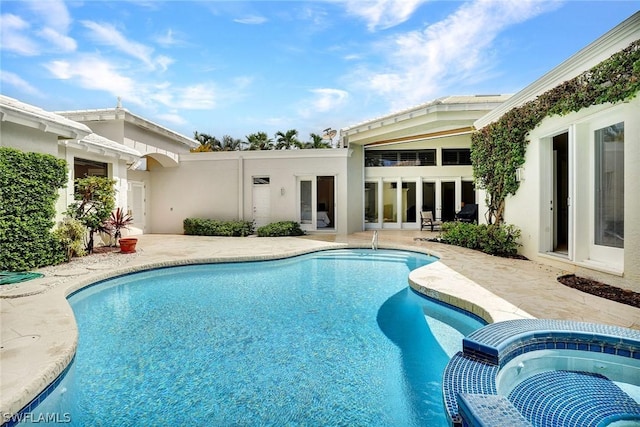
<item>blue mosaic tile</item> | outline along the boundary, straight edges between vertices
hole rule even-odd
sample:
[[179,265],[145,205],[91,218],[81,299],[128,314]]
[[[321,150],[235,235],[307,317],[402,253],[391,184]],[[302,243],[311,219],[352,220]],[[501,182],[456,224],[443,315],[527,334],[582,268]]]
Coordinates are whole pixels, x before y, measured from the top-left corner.
[[607,424],[615,420],[623,419],[636,421],[640,422],[640,405],[610,380],[599,374],[585,372],[563,371],[549,371],[532,376],[515,387],[509,395],[509,399],[516,408],[536,427],[558,426],[575,427],[594,427]]
[[506,397],[499,395],[490,395],[468,394],[462,393],[457,396],[458,405],[460,409],[460,415],[466,426],[473,427],[531,427],[532,425],[511,403]]
[[[500,368],[515,357],[528,352],[548,349],[579,350],[611,354],[640,360],[640,331],[620,327],[580,322],[538,319],[522,319],[491,324],[472,333],[463,340],[463,351],[455,356],[447,367],[443,387],[443,394],[449,419],[456,425],[462,425],[458,404],[456,397],[458,393],[495,395],[495,378]],[[529,404],[518,409],[530,419],[533,415],[546,412],[549,405],[542,393],[540,396],[529,396],[528,400]],[[600,414],[610,420],[615,419],[616,415],[612,415],[600,406],[592,404],[593,414]],[[577,417],[576,413],[567,408],[558,410],[567,417]],[[555,426],[555,424],[538,424],[546,426]],[[626,394],[618,388],[621,393],[628,398]],[[490,391],[479,391],[483,388]]]

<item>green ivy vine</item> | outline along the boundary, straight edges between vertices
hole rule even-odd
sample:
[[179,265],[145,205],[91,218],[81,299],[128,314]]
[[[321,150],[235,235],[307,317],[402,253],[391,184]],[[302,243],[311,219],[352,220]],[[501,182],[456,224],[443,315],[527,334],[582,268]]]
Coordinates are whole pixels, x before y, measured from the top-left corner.
[[471,154],[475,183],[486,191],[486,202],[488,207],[487,220],[489,224],[503,222],[506,196],[515,194],[520,186],[516,178],[516,170],[524,164],[528,135],[544,118],[554,115],[565,115],[594,105],[619,102],[635,97],[640,90],[640,40],[636,40],[627,47],[590,69],[575,77],[540,95],[535,99],[512,109],[492,123],[472,134]]

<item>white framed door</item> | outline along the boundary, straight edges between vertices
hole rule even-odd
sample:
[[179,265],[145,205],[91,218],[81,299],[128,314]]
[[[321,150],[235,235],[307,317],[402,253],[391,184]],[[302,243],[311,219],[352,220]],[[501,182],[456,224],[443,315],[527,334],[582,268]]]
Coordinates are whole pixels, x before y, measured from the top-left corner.
[[253,177],[252,194],[252,208],[254,227],[257,228],[269,224],[271,221],[271,196],[270,177]]
[[129,181],[128,185],[127,204],[127,212],[132,216],[133,220],[132,227],[136,228],[144,233],[146,226],[146,188],[144,182],[134,181]]
[[323,230],[327,231],[336,229],[336,206],[335,202],[336,186],[336,176],[299,176],[297,179],[297,193],[298,221],[302,230],[308,231]]

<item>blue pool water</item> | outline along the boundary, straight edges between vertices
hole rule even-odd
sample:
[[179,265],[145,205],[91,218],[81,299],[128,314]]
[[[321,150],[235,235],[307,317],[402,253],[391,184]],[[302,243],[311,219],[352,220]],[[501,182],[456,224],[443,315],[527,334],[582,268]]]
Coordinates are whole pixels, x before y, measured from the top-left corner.
[[408,272],[436,260],[426,255],[405,251],[332,250],[275,261],[173,267],[128,275],[97,284],[68,297],[79,326],[79,344],[75,360],[62,382],[37,409],[42,413],[67,414],[74,425],[262,425],[447,426],[441,391],[442,372],[451,355],[461,349],[461,337],[482,326],[478,320],[419,296],[407,287]]

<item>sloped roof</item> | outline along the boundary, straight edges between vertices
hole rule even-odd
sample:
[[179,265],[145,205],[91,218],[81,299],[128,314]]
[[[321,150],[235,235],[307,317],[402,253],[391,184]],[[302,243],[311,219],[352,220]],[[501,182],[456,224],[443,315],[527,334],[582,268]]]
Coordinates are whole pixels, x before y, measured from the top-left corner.
[[361,128],[365,128],[376,125],[382,125],[389,122],[396,122],[412,118],[418,115],[423,115],[439,111],[445,111],[453,109],[480,110],[485,110],[490,111],[498,105],[503,103],[512,96],[509,94],[500,94],[498,95],[456,95],[443,97],[385,115],[362,122],[342,129],[342,133],[350,133]]
[[189,148],[194,148],[200,145],[197,141],[184,135],[174,131],[166,127],[144,118],[131,112],[127,108],[117,107],[116,108],[96,109],[65,111],[57,111],[56,113],[80,122],[99,121],[122,120],[136,125],[140,127],[165,136]]
[[25,103],[4,95],[0,95],[0,121],[15,123],[27,127],[39,129],[45,132],[56,134],[59,139],[75,139],[82,138],[92,133],[91,129],[85,125],[77,122],[58,114],[44,110],[38,107]]
[[92,133],[81,139],[78,143],[85,143],[93,146],[99,149],[116,153],[124,154],[137,157],[141,157],[143,155],[141,153],[134,149],[94,133]]

